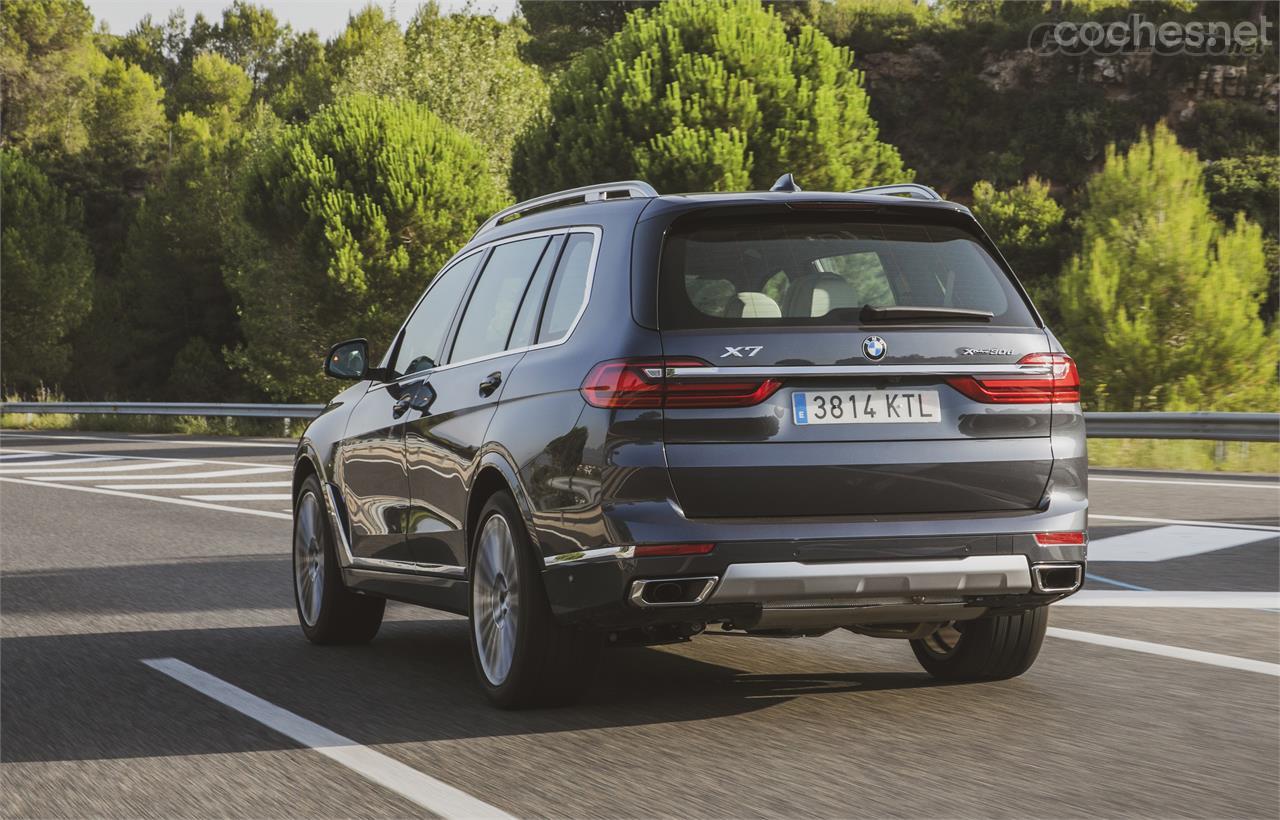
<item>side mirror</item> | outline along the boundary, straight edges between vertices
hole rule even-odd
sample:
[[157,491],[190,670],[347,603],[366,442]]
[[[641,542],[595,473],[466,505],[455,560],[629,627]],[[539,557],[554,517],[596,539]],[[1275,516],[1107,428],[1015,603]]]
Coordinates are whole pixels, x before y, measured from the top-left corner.
[[366,339],[355,339],[338,343],[331,348],[324,362],[324,371],[326,375],[340,379],[351,380],[361,380],[369,376],[368,357],[368,344]]

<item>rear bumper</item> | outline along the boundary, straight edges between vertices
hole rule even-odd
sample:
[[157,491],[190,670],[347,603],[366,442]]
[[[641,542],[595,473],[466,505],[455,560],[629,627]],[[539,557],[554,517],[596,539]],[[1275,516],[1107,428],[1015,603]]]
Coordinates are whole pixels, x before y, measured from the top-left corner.
[[552,609],[563,621],[605,630],[669,623],[731,623],[740,628],[814,628],[863,624],[960,620],[993,609],[1017,609],[1049,604],[1081,588],[1086,563],[1083,551],[1069,560],[1050,559],[1014,552],[1000,554],[845,561],[736,561],[725,555],[636,559],[633,549],[623,547],[550,559],[544,577]]
[[707,600],[711,603],[759,603],[766,606],[801,602],[809,604],[827,603],[838,605],[843,602],[870,599],[904,599],[938,597],[955,598],[969,596],[1028,593],[1032,589],[1030,567],[1025,557],[1018,555],[991,555],[951,559],[850,562],[807,564],[795,562],[731,564]]

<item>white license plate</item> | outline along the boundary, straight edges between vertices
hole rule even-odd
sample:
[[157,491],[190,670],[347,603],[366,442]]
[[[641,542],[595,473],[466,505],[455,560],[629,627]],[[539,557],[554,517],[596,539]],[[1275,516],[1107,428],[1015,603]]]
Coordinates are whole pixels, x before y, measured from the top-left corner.
[[905,391],[877,390],[850,390],[846,391],[799,391],[792,394],[793,416],[796,425],[832,424],[936,423],[941,420],[938,392],[929,390]]

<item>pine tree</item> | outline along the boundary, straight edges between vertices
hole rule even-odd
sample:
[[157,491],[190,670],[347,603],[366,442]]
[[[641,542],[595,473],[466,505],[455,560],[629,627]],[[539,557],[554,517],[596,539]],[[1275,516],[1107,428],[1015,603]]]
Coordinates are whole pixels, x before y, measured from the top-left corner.
[[476,225],[499,208],[503,198],[488,174],[485,154],[474,142],[416,103],[356,96],[322,110],[304,125],[286,127],[250,164],[243,195],[243,216],[230,242],[227,282],[239,298],[244,345],[233,354],[233,363],[270,397],[277,400],[314,400],[333,393],[320,374],[320,361],[331,342],[358,336],[367,337],[375,349],[385,349],[413,303],[443,263],[469,238]]
[[0,149],[0,209],[3,213],[3,232],[0,238],[0,268],[3,272],[3,298],[0,302],[0,384],[9,389],[29,390],[43,383],[52,386],[68,372],[70,347],[65,339],[91,308],[93,259],[81,229],[82,215],[79,204],[50,182],[36,166],[9,149]]
[[1120,410],[1171,409],[1226,410],[1275,410],[1277,406],[1277,339],[1258,315],[1267,280],[1261,230],[1239,214],[1230,228],[1214,220],[1195,153],[1179,147],[1169,130],[1160,124],[1123,154],[1109,147],[1104,168],[1087,184],[1080,254],[1069,262],[1060,286],[1064,341],[1080,363],[1088,405],[1095,409]]
[[792,172],[804,187],[835,190],[910,179],[895,148],[878,141],[878,128],[868,111],[868,99],[850,50],[833,46],[822,33],[805,25],[792,40],[782,19],[755,0],[675,0],[630,14],[623,28],[602,46],[585,52],[572,63],[552,94],[548,114],[538,120],[517,140],[511,186],[521,196],[601,181],[639,177],[666,191],[726,190],[768,187],[781,173]]

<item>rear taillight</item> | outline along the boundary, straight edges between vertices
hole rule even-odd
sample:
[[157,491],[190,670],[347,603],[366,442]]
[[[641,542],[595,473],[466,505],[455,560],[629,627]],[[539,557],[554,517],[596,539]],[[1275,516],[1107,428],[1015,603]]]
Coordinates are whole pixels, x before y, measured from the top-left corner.
[[1085,531],[1060,531],[1054,532],[1035,533],[1034,537],[1037,544],[1042,547],[1053,546],[1078,546],[1086,544],[1087,536]]
[[1076,364],[1069,356],[1059,353],[1038,353],[1025,356],[1017,362],[1021,365],[1033,365],[1050,366],[1051,372],[1047,375],[991,378],[972,376],[962,376],[947,378],[948,384],[972,400],[985,403],[1012,404],[1035,403],[1077,403],[1080,399],[1080,381]]
[[765,400],[780,388],[781,382],[775,379],[683,379],[676,381],[665,378],[667,368],[686,368],[709,367],[708,363],[699,359],[654,358],[604,361],[594,366],[583,381],[580,391],[586,401],[595,407],[640,409],[657,408],[725,408],[753,406]]

